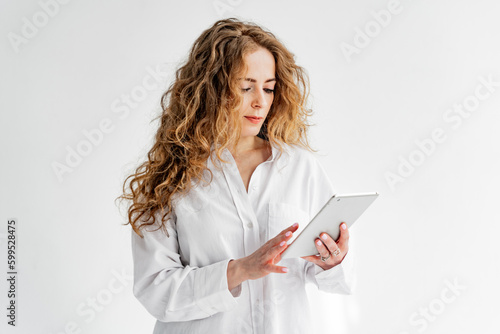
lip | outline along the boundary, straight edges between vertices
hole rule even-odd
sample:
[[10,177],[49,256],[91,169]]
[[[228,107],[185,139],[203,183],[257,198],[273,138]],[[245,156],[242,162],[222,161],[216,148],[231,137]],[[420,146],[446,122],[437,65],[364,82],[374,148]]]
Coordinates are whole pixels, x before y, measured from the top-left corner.
[[244,116],[245,118],[254,124],[257,124],[261,122],[263,118],[264,117],[252,116]]

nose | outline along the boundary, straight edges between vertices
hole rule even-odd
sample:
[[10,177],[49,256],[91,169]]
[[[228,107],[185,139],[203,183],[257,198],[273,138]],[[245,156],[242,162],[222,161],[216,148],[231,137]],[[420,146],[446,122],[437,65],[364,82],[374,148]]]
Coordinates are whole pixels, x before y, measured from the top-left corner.
[[261,90],[256,92],[255,92],[253,97],[252,106],[254,108],[263,108],[267,107],[267,101],[265,95],[265,93]]

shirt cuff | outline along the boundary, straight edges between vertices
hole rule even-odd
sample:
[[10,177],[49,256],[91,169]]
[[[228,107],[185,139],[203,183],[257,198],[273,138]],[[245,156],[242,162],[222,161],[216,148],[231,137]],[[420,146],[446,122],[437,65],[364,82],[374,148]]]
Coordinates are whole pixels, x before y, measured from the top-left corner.
[[318,285],[318,289],[324,291],[332,293],[349,294],[353,294],[354,278],[352,253],[350,249],[345,256],[342,262],[334,267],[326,270],[315,264],[315,278]]
[[228,264],[231,259],[227,259],[199,269],[195,270],[194,289],[194,296],[196,304],[204,311],[210,315],[220,312],[231,310],[238,304],[236,299],[241,293],[241,284],[230,291],[229,291],[227,279],[227,270]]

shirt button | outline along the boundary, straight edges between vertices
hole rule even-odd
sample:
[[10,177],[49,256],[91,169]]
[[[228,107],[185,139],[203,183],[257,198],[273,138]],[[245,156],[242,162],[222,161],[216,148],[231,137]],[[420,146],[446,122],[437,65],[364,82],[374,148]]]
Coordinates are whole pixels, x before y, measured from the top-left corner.
[[253,187],[252,185],[252,190],[254,190],[254,192],[257,188],[258,187],[254,185]]
[[249,228],[253,228],[253,226],[252,222],[248,222],[250,223],[247,223],[247,227]]

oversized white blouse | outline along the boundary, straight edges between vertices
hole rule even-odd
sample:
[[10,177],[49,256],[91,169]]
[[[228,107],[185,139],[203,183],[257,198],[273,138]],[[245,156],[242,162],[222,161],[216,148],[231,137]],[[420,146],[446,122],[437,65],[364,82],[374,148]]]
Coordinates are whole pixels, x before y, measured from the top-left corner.
[[233,157],[227,149],[223,152],[222,158],[231,163],[222,165],[222,170],[217,170],[209,158],[206,164],[213,173],[213,182],[208,186],[200,185],[192,189],[187,196],[174,200],[174,213],[167,217],[167,228],[170,238],[160,230],[152,232],[158,225],[148,227],[142,239],[132,230],[132,249],[134,268],[133,293],[147,311],[157,319],[153,334],[210,333],[311,333],[311,316],[305,288],[306,283],[315,284],[319,290],[331,293],[350,294],[353,281],[352,262],[352,252],[348,252],[342,263],[326,271],[315,264],[301,258],[283,259],[278,264],[289,268],[288,273],[272,273],[259,279],[245,281],[229,292],[227,278],[227,267],[230,260],[249,256],[267,241],[295,222],[300,224],[290,243],[335,192],[327,175],[313,154],[304,149],[285,145],[286,150],[278,160],[278,149],[273,146],[271,157],[256,168],[251,177],[247,192]]

